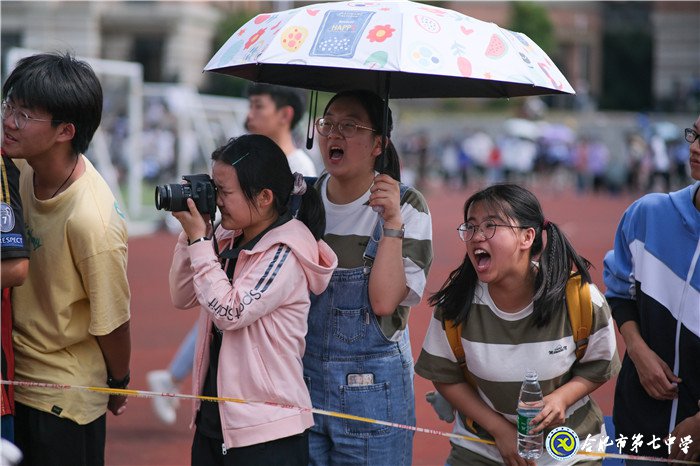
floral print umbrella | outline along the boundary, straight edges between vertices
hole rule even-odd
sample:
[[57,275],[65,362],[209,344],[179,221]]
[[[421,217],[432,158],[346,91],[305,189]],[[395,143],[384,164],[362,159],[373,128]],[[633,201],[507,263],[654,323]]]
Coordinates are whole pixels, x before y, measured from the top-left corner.
[[349,89],[367,89],[392,98],[433,97],[507,97],[550,94],[573,94],[574,90],[548,56],[527,36],[450,10],[408,1],[383,1],[367,2],[348,1],[316,4],[275,13],[259,14],[235,32],[206,65],[205,70],[241,77],[253,81],[331,92],[337,92]]

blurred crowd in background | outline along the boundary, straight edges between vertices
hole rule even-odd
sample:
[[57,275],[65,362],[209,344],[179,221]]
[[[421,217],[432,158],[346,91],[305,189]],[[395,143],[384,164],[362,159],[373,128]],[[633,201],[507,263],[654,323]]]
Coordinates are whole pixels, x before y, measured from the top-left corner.
[[[580,193],[628,193],[635,196],[654,191],[668,192],[690,183],[687,161],[688,148],[679,125],[641,113],[634,116],[632,124],[619,123],[616,128],[581,127],[576,114],[548,116],[546,105],[538,98],[525,99],[514,117],[505,116],[481,127],[466,115],[451,115],[456,120],[464,119],[465,123],[455,131],[435,131],[429,117],[424,122],[413,125],[414,129],[394,138],[402,160],[402,176],[405,183],[425,189],[437,183],[452,189],[474,189],[500,181],[508,181],[557,190],[574,189]],[[153,97],[145,100],[142,140],[144,181],[150,183],[170,182],[176,179],[176,160],[179,144],[188,144],[192,159],[201,158],[196,143],[178,136],[177,117],[167,104],[167,99]],[[110,145],[110,153],[116,167],[122,172],[126,170],[126,153],[127,125],[125,117],[108,119],[104,126]],[[311,154],[321,170],[323,164],[312,149]],[[303,145],[303,134],[297,134],[298,144]],[[617,144],[610,144],[610,138],[617,139]],[[217,139],[226,137],[223,131]]]
[[603,137],[592,130],[577,131],[567,124],[519,118],[506,119],[495,131],[476,127],[465,127],[462,132],[431,140],[429,132],[421,130],[398,142],[404,163],[403,172],[407,182],[420,186],[431,179],[441,178],[445,186],[456,189],[472,188],[502,181],[515,182],[526,185],[537,185],[557,190],[574,188],[580,193],[616,193],[625,192],[634,195],[655,191],[667,192],[687,185],[690,181],[687,160],[688,149],[680,127],[669,121],[651,123],[646,115],[639,113],[636,126],[619,135],[624,141],[625,153],[613,153]]

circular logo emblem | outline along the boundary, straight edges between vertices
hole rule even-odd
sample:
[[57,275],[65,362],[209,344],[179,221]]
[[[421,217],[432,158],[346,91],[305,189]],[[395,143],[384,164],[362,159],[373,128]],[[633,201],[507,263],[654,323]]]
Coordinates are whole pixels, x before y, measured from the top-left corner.
[[548,435],[546,439],[545,444],[547,451],[555,460],[562,461],[569,459],[576,454],[579,449],[579,439],[577,434],[571,429],[567,427],[559,427],[552,430]]
[[10,205],[4,202],[0,202],[0,230],[5,233],[12,231],[15,225],[15,219],[14,212]]

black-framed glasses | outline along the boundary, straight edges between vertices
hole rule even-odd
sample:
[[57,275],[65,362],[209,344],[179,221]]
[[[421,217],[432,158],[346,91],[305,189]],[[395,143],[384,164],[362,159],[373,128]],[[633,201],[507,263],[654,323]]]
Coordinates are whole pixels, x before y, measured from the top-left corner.
[[498,224],[490,220],[486,220],[477,225],[470,223],[463,223],[457,228],[461,241],[468,242],[473,238],[477,231],[481,232],[485,239],[491,239],[495,234],[497,227],[503,227],[525,229],[529,227],[506,224]]
[[338,122],[334,122],[325,118],[319,118],[315,124],[316,129],[321,136],[328,137],[335,128],[342,137],[347,138],[353,138],[357,133],[358,129],[367,130],[373,132],[378,132],[374,129],[366,126],[360,125],[350,120],[345,120]]
[[13,121],[17,129],[24,129],[28,121],[47,122],[60,122],[63,120],[49,119],[43,119],[31,117],[25,112],[13,106],[5,100],[3,100],[1,106],[1,117],[3,121],[8,117],[13,117]]
[[690,144],[693,144],[700,136],[700,134],[691,128],[685,128],[684,133],[685,140]]

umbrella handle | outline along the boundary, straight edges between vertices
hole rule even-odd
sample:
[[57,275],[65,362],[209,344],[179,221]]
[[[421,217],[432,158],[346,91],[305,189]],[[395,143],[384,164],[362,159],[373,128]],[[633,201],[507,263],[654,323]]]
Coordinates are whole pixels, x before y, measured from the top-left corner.
[[309,106],[309,120],[307,124],[307,131],[306,146],[307,150],[311,150],[313,146],[313,142],[315,134],[315,122],[317,111],[318,95],[318,91],[312,90],[310,95]]
[[[388,129],[389,101],[391,78],[390,72],[386,72],[385,75],[384,89],[385,93],[384,105],[382,119],[382,129],[381,138],[382,152],[380,156],[383,158],[382,174],[386,173],[388,137]],[[383,206],[372,206],[373,211],[381,215],[385,212]]]

